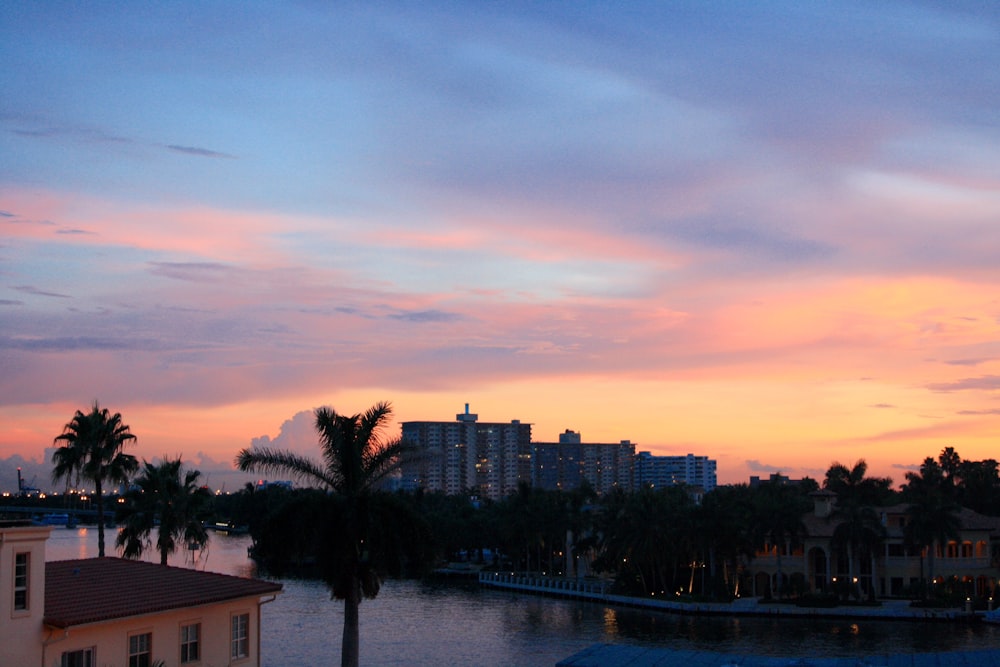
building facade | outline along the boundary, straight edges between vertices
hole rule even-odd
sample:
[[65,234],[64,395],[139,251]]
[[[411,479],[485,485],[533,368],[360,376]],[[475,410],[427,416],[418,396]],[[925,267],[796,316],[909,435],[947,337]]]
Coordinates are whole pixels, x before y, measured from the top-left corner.
[[0,664],[51,667],[94,667],[98,665],[237,665],[249,667],[260,664],[260,607],[280,592],[282,584],[111,557],[45,562],[45,544],[52,528],[28,525],[24,522],[0,523],[0,602],[3,619],[0,623]]
[[717,487],[717,462],[705,456],[696,456],[690,453],[685,456],[656,456],[648,452],[639,452],[635,458],[635,488],[653,487],[658,488],[680,485],[691,487],[698,487],[706,494]]
[[801,518],[806,534],[794,543],[767,545],[754,556],[747,569],[753,594],[757,596],[775,596],[783,584],[801,587],[805,592],[847,592],[866,597],[908,597],[923,578],[932,576],[937,583],[957,581],[968,594],[983,597],[995,595],[1000,573],[1000,518],[981,515],[963,507],[955,514],[961,526],[956,539],[936,543],[920,554],[907,546],[904,531],[908,517],[906,504],[875,508],[885,530],[885,539],[878,552],[866,558],[856,558],[853,567],[846,550],[836,547],[834,532],[841,522],[836,511],[836,495],[824,489],[813,493],[814,509]]
[[635,455],[635,445],[628,440],[623,440],[618,443],[584,443],[580,434],[569,429],[561,434],[557,443],[547,443],[541,442],[532,444],[532,483],[535,487],[548,490],[571,490],[579,487],[585,482],[601,495],[616,488],[629,489],[633,488],[633,459]]
[[478,415],[470,412],[467,403],[464,412],[456,415],[455,422],[414,421],[402,423],[402,438],[411,452],[402,460],[400,485],[403,490],[423,489],[453,494],[468,492],[496,500],[515,492],[519,483],[532,483],[531,425],[517,420],[506,423],[478,422]]

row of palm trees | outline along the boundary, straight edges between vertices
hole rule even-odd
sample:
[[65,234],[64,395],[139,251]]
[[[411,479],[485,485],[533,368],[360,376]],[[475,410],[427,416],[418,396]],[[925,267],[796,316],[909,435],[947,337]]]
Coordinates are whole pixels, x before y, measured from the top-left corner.
[[198,483],[200,473],[195,470],[184,470],[181,459],[164,458],[159,464],[145,461],[140,465],[137,459],[124,451],[125,446],[135,443],[136,437],[119,413],[112,413],[95,401],[89,412],[77,411],[53,442],[60,445],[53,453],[53,481],[77,485],[85,480],[94,484],[96,501],[99,557],[105,557],[105,524],[104,485],[128,487],[115,514],[121,527],[114,542],[125,558],[139,558],[152,544],[152,533],[156,533],[155,551],[159,552],[161,564],[167,564],[168,556],[180,545],[201,549],[207,544],[208,536],[203,524],[210,514],[211,493]]

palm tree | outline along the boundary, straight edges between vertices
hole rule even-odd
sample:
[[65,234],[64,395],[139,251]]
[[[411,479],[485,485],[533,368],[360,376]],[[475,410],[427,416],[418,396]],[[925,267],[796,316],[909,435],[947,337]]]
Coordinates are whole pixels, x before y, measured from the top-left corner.
[[357,667],[359,660],[359,606],[362,598],[375,598],[380,590],[385,560],[391,556],[379,543],[384,533],[382,522],[376,519],[380,503],[373,500],[373,492],[378,482],[399,466],[404,449],[400,438],[386,439],[384,432],[392,414],[390,403],[380,402],[362,414],[344,416],[326,407],[315,410],[315,423],[319,436],[322,465],[292,452],[261,448],[241,450],[234,461],[239,469],[250,472],[289,474],[333,493],[336,505],[339,533],[329,549],[322,554],[324,577],[335,598],[343,600],[345,610],[342,649],[342,667]]
[[166,565],[169,554],[175,551],[179,539],[186,546],[195,546],[200,549],[208,542],[208,534],[202,523],[210,516],[211,492],[197,483],[201,473],[196,470],[183,471],[181,459],[165,459],[157,465],[144,460],[143,470],[132,488],[126,492],[124,504],[117,514],[122,526],[116,538],[116,546],[121,549],[125,558],[140,558],[144,550],[150,545],[149,536],[155,528],[157,534],[156,547],[160,554],[160,563]]
[[52,455],[53,471],[52,476],[54,483],[64,478],[68,487],[71,481],[79,485],[80,479],[94,482],[97,501],[98,556],[105,557],[103,485],[105,481],[119,484],[128,482],[128,476],[138,468],[137,458],[122,451],[125,444],[134,443],[136,436],[130,432],[130,427],[123,423],[120,413],[112,414],[95,401],[89,414],[77,410],[72,420],[65,425],[62,434],[54,438],[54,444],[63,443]]
[[770,546],[775,549],[776,565],[777,592],[779,599],[783,595],[785,588],[781,556],[786,549],[790,550],[799,544],[806,533],[806,528],[802,518],[807,509],[808,502],[799,489],[776,481],[762,482],[754,491],[751,530],[755,545],[759,548]]
[[[928,572],[928,579],[933,586],[935,544],[945,545],[951,540],[958,538],[961,527],[961,521],[958,514],[960,508],[941,484],[941,468],[932,459],[926,458],[919,473],[907,472],[907,481],[902,490],[903,496],[909,503],[906,513],[907,521],[904,530],[904,538],[908,546],[920,553],[921,580],[923,577],[923,553],[927,552]],[[930,586],[925,586],[925,595],[930,594]]]
[[[851,469],[840,463],[833,463],[826,474],[824,486],[827,490],[836,493],[838,501],[833,517],[841,522],[834,529],[832,544],[846,550],[848,565],[848,582],[853,594],[860,595],[856,582],[857,560],[862,554],[873,558],[886,537],[886,529],[874,507],[887,499],[891,493],[891,479],[866,477],[867,465],[865,459],[859,459]],[[870,595],[875,593],[874,572]]]
[[[712,597],[727,599],[739,594],[739,568],[754,555],[753,542],[747,528],[751,525],[751,489],[746,485],[719,486],[704,495],[702,502],[695,510],[697,526],[696,535],[708,567]],[[718,572],[720,563],[722,571]]]

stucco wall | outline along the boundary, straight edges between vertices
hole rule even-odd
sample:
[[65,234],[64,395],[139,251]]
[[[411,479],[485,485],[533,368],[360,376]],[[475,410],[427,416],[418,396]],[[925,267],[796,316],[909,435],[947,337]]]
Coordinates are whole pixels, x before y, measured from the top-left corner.
[[[52,527],[32,527],[0,528],[0,665],[41,665],[42,647],[42,619],[44,612],[45,544]],[[29,553],[29,581],[28,610],[14,611],[14,562],[16,553]]]
[[[128,664],[128,637],[133,634],[152,633],[152,657],[154,662],[162,660],[167,667],[180,665],[180,632],[183,625],[201,623],[200,643],[201,655],[196,667],[218,667],[227,665],[248,666],[259,666],[259,615],[258,598],[251,598],[215,605],[189,608],[183,610],[71,628],[64,638],[62,631],[53,632],[54,643],[50,643],[45,650],[45,667],[59,667],[62,653],[96,646],[96,665],[100,667],[124,665]],[[249,614],[249,657],[230,662],[230,619],[233,614]]]

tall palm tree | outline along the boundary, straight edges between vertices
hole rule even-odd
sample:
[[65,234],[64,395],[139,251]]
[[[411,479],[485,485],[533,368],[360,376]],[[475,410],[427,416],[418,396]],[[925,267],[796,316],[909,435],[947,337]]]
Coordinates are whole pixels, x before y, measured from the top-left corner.
[[208,534],[202,523],[210,516],[211,492],[197,483],[201,473],[196,470],[183,471],[181,459],[165,459],[157,465],[144,460],[142,472],[125,495],[125,502],[118,512],[118,518],[122,525],[116,539],[116,546],[121,549],[125,558],[139,558],[150,544],[149,537],[155,528],[157,535],[155,547],[160,554],[160,564],[167,565],[168,555],[175,551],[179,540],[186,546],[204,547],[208,540]]
[[68,487],[71,481],[77,484],[82,480],[93,481],[97,500],[98,556],[105,557],[103,486],[106,481],[113,484],[127,482],[130,474],[138,469],[137,458],[122,451],[124,446],[135,441],[136,437],[122,420],[120,413],[111,414],[106,408],[101,408],[96,400],[88,414],[77,410],[71,421],[64,426],[62,434],[54,438],[54,444],[65,443],[52,454],[53,471],[52,476],[54,483],[64,478]]
[[[835,527],[831,541],[833,546],[844,548],[847,554],[848,566],[848,581],[853,595],[861,596],[860,586],[857,582],[859,569],[856,565],[860,557],[866,556],[874,561],[881,545],[884,543],[887,532],[874,508],[864,504],[855,499],[849,499],[844,504],[838,504],[833,516],[841,522]],[[869,594],[875,595],[874,570]]]
[[[907,520],[904,530],[904,539],[907,546],[920,554],[920,575],[923,583],[925,597],[929,596],[933,585],[935,544],[946,545],[949,540],[957,538],[961,525],[958,515],[959,507],[954,498],[954,489],[941,462],[926,456],[918,472],[906,472],[906,482],[901,488],[902,499],[910,504],[907,509]],[[953,452],[948,452],[946,447],[939,459],[950,467],[955,461],[951,460]],[[928,577],[924,580],[924,556],[926,552],[928,567]]]
[[[858,558],[864,555],[874,559],[886,536],[886,529],[874,507],[888,499],[891,494],[891,479],[866,477],[867,462],[860,458],[851,469],[840,463],[833,463],[825,475],[824,488],[837,494],[837,506],[832,517],[840,521],[834,530],[832,542],[834,546],[842,548],[846,551],[848,564],[848,581],[853,594],[860,596],[860,590],[856,582],[858,570],[856,566]],[[875,592],[873,571],[871,594]]]
[[776,559],[776,573],[778,598],[782,597],[786,588],[782,571],[782,554],[786,549],[790,550],[801,542],[807,531],[802,517],[808,510],[808,502],[799,489],[776,481],[762,482],[754,491],[752,500],[753,504],[750,532],[757,547],[762,548],[768,545],[775,549]]
[[380,589],[386,551],[376,548],[381,524],[374,517],[378,515],[378,502],[373,502],[373,491],[380,480],[399,466],[404,449],[400,438],[386,438],[384,433],[392,414],[390,403],[380,402],[361,414],[346,416],[326,407],[315,410],[315,423],[319,436],[322,464],[294,453],[266,448],[242,449],[236,457],[236,465],[241,470],[251,472],[288,474],[332,492],[338,511],[338,534],[331,551],[323,553],[324,577],[335,598],[343,600],[345,610],[342,649],[342,667],[357,667],[359,660],[359,606],[362,598],[375,598]]

